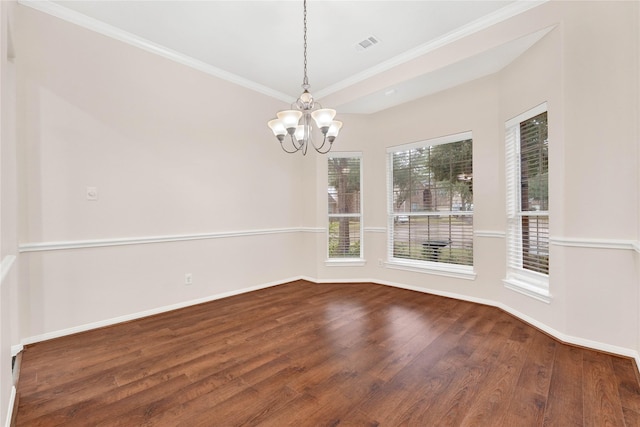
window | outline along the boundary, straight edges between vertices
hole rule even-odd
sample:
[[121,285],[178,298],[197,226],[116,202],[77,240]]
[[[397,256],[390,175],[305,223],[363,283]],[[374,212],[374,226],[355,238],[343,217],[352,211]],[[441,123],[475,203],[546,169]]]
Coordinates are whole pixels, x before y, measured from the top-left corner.
[[507,188],[507,217],[508,221],[507,242],[507,286],[548,301],[549,247],[549,174],[548,167],[549,147],[546,103],[535,108],[511,120],[506,123],[506,166]]
[[389,264],[473,273],[473,194],[472,145],[471,132],[459,134],[388,149],[389,181]]
[[361,155],[352,153],[331,153],[328,159],[328,259],[362,259],[361,243],[362,239],[361,206]]

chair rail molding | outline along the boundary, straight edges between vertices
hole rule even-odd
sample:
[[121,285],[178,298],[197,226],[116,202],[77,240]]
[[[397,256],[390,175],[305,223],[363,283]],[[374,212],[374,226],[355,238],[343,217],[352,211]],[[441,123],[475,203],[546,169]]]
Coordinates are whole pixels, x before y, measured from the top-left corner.
[[8,255],[3,258],[1,263],[0,266],[0,284],[2,283],[8,274],[12,267],[16,259],[16,256],[12,255]]
[[633,240],[611,239],[581,238],[565,237],[550,237],[550,244],[557,246],[602,249],[631,250],[638,252],[640,252],[640,242]]
[[297,227],[281,228],[250,230],[184,234],[153,236],[103,239],[63,241],[30,243],[21,244],[18,248],[20,253],[90,248],[116,246],[135,245],[155,243],[179,242],[184,241],[242,237],[305,232],[322,232],[326,229],[320,228],[320,229]]

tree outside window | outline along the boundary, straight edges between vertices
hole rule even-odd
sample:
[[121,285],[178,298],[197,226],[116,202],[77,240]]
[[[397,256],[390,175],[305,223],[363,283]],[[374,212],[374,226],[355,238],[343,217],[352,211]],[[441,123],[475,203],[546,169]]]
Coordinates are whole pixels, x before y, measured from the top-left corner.
[[361,195],[360,191],[361,175],[361,160],[359,156],[342,156],[334,154],[328,158],[328,212],[329,216],[328,253],[329,258],[361,258]]
[[390,151],[391,197],[390,226],[392,226],[390,259],[434,262],[469,266],[473,265],[473,180],[472,143],[470,132],[419,144],[411,144],[407,149]]

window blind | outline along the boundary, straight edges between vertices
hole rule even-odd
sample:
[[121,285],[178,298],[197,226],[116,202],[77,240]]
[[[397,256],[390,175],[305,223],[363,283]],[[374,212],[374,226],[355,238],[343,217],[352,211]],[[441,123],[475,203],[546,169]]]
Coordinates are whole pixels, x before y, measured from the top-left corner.
[[470,132],[408,146],[397,147],[389,152],[388,170],[389,182],[389,259],[414,262],[420,264],[432,263],[453,264],[467,266],[473,266],[473,187],[472,142]]
[[332,153],[328,160],[328,258],[362,258],[361,242],[362,238],[361,209],[361,158],[359,154],[347,153],[348,154]]
[[508,219],[507,247],[509,268],[548,275],[549,271],[549,237],[548,150],[548,132],[546,103],[527,114],[507,123],[505,140],[506,148],[507,215]]

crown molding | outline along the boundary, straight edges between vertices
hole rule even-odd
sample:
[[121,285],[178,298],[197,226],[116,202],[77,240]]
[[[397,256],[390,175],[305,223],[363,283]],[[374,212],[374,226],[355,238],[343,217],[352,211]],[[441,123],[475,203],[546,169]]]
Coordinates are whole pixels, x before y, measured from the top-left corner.
[[442,36],[405,52],[353,76],[336,83],[320,90],[316,91],[316,98],[323,98],[351,86],[410,61],[425,55],[442,47],[479,32],[499,23],[525,12],[549,1],[550,0],[537,0],[533,1],[519,0],[504,7],[491,14],[484,16]]
[[79,26],[128,44],[197,70],[235,84],[287,103],[294,102],[294,98],[288,95],[221,69],[138,36],[118,28],[64,7],[49,0],[18,0],[19,4],[42,12]]
[[[98,20],[69,9],[49,0],[18,0],[19,4],[50,15],[87,29],[158,55],[181,64],[284,102],[291,103],[296,100],[291,96],[213,66],[200,60],[188,56]],[[436,39],[394,57],[362,72],[327,87],[316,92],[316,97],[322,98],[424,55],[441,47],[490,27],[545,3],[550,0],[541,0],[529,1],[521,0],[510,4],[489,15],[474,21]]]

